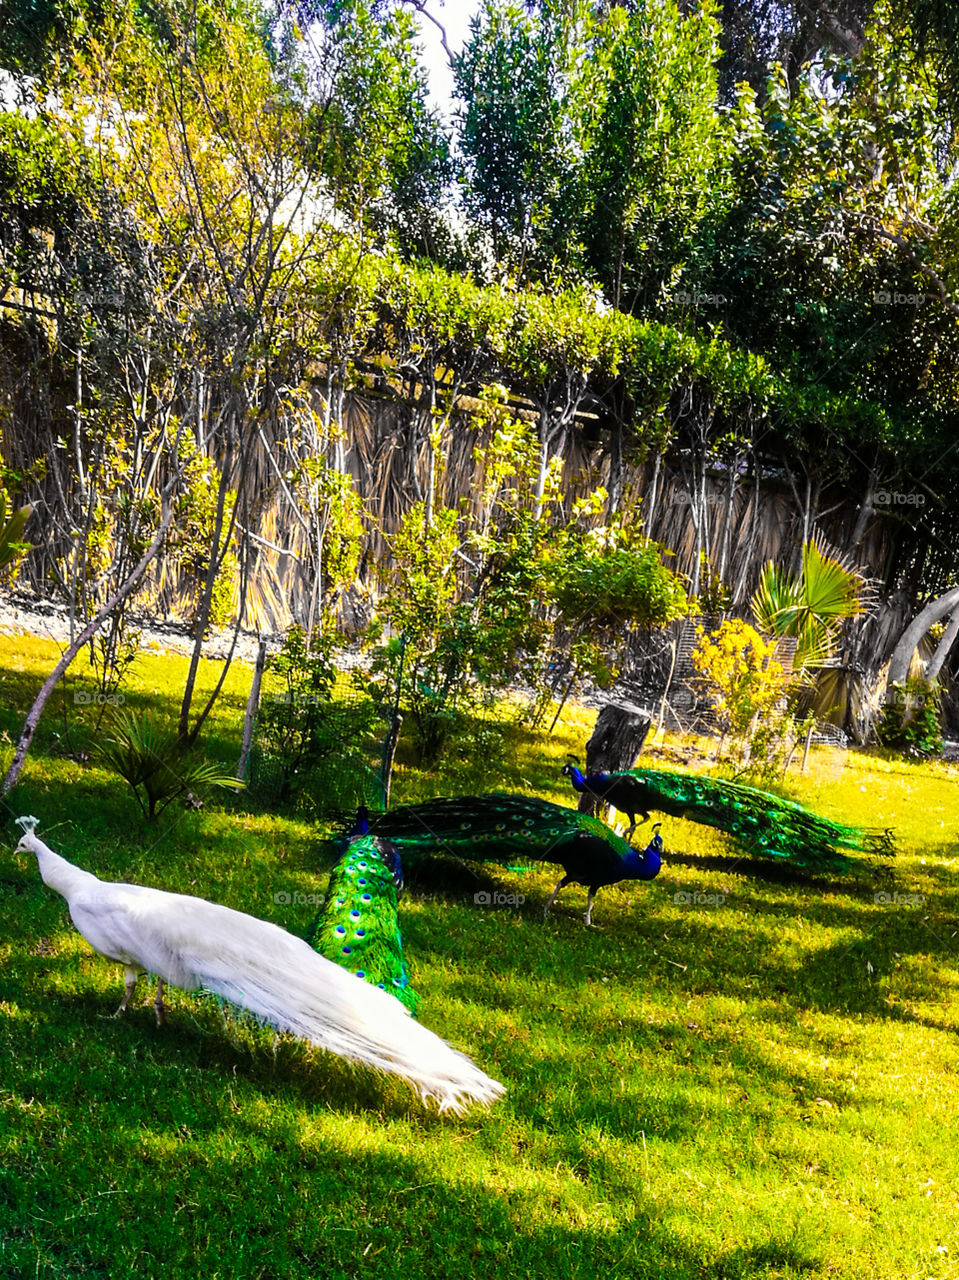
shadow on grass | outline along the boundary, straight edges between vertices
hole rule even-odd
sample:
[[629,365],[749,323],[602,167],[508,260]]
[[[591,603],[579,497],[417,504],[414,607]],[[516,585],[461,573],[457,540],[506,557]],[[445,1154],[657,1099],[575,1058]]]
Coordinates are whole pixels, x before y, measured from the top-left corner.
[[[755,1223],[738,1243],[705,1252],[676,1231],[674,1212],[641,1177],[618,1188],[622,1201],[615,1211],[599,1211],[617,1189],[616,1174],[585,1138],[548,1133],[569,1120],[554,1107],[543,1116],[542,1149],[524,1159],[531,1176],[512,1184],[490,1144],[509,1133],[507,1118],[441,1119],[410,1103],[408,1091],[284,1040],[271,1052],[260,1043],[238,1048],[235,1035],[211,1025],[190,1026],[178,1008],[176,1029],[155,1030],[149,1010],[137,1010],[127,1023],[96,1018],[97,999],[59,999],[55,1016],[30,1002],[21,1007],[22,1021],[0,1031],[15,1064],[6,1081],[7,1097],[25,1101],[21,1125],[0,1128],[1,1269],[5,1275],[109,1277],[137,1273],[162,1278],[213,1274],[299,1280],[362,1274],[376,1277],[545,1275],[574,1278],[606,1274],[666,1280],[722,1280],[773,1275],[799,1276],[819,1270],[822,1253],[811,1238],[786,1230],[778,1235]],[[579,1080],[578,1114],[601,1126],[636,1128],[636,1110],[594,1109],[601,1094]],[[37,1053],[38,1038],[48,1051],[54,1035],[72,1049],[58,1059]],[[687,1135],[704,1124],[703,1112],[690,1106]],[[492,1139],[469,1146],[478,1124],[491,1126]]]

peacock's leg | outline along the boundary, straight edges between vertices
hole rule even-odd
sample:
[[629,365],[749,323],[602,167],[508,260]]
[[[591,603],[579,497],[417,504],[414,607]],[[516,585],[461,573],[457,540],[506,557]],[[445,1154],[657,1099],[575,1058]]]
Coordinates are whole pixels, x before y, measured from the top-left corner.
[[544,919],[548,914],[556,899],[561,889],[569,883],[568,877],[564,876],[556,885],[544,909]]
[[119,1016],[124,1013],[134,992],[138,978],[138,970],[130,966],[125,966],[125,975],[126,979],[124,996],[114,1016]]
[[587,926],[591,926],[591,913],[597,890],[593,888],[589,888],[588,895],[587,910],[584,917],[585,923]]
[[158,1027],[165,1023],[167,1009],[163,999],[163,982],[162,978],[158,978],[156,992],[154,1002],[154,1008]]

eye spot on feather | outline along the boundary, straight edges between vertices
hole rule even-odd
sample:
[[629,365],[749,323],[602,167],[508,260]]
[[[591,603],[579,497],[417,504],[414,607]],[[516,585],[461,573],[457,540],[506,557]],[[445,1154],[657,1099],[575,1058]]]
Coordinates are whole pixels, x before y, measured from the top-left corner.
[[355,935],[358,938],[362,938],[366,936],[366,932],[365,929],[357,929]]
[[361,878],[357,881],[358,885],[365,885],[367,884],[367,880],[365,878]]
[[361,896],[361,900],[364,902],[372,902],[372,895],[366,893]]
[[344,946],[342,949],[342,954],[347,955],[351,954],[352,948],[348,946]]
[[364,970],[357,970],[355,976],[360,979],[364,979],[366,975]]
[[360,912],[355,909],[350,912],[350,918],[354,920],[360,919]]
[[335,933],[339,936],[345,936],[346,931],[344,926],[340,925],[335,927]]

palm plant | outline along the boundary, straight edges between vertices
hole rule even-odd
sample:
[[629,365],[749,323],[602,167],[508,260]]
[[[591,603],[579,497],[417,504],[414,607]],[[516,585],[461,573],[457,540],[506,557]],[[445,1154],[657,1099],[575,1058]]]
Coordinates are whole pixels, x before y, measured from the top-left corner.
[[32,512],[31,506],[26,505],[7,515],[8,498],[6,492],[0,488],[0,573],[15,562],[30,549],[30,545],[21,541],[24,527]]
[[109,736],[95,749],[98,759],[113,769],[128,783],[145,817],[151,821],[177,797],[197,794],[212,786],[238,789],[244,784],[225,772],[217,763],[198,759],[186,749],[173,728],[159,725],[148,711],[139,717],[131,713],[118,713],[114,718]]
[[796,577],[769,561],[762,571],[758,588],[750,604],[758,626],[767,633],[798,639],[793,668],[798,671],[825,665],[835,653],[841,620],[864,613],[868,584],[857,570],[837,555],[830,555],[816,539],[803,545],[801,576]]

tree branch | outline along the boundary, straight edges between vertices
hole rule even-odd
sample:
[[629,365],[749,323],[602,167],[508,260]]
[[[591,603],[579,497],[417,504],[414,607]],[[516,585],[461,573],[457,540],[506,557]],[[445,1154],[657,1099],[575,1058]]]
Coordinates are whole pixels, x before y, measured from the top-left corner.
[[41,716],[50,697],[59,681],[77,654],[98,630],[107,618],[132,592],[159,551],[173,518],[173,508],[168,496],[164,495],[162,518],[153,540],[133,572],[66,649],[57,665],[44,682],[25,720],[12,762],[0,788],[0,796],[6,795],[16,784]]

